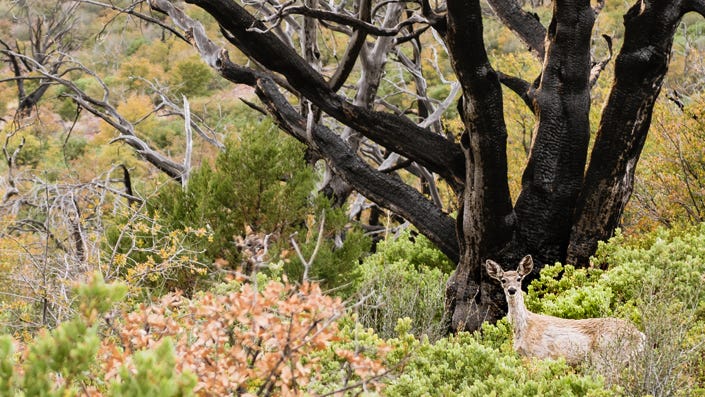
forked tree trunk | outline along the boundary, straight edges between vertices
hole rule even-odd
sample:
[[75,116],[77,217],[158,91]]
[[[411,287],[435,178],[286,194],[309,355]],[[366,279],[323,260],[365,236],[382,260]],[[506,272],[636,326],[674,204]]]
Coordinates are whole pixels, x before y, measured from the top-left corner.
[[[623,46],[616,60],[614,84],[602,116],[580,199],[575,214],[566,261],[582,266],[587,265],[589,257],[596,251],[598,242],[609,239],[619,225],[620,218],[633,190],[635,169],[649,130],[653,107],[660,90],[668,67],[674,34],[682,17],[686,12],[697,9],[698,2],[678,1],[662,2],[638,2],[625,14],[625,34]],[[703,13],[703,6],[700,2],[699,12]]]
[[[231,0],[188,0],[211,14],[219,23],[226,39],[263,68],[256,71],[230,62],[227,52],[208,39],[203,28],[166,0],[150,0],[154,8],[168,13],[179,28],[189,33],[203,59],[229,81],[255,87],[258,97],[281,128],[302,142],[331,168],[342,180],[373,201],[407,219],[459,265],[447,284],[447,318],[451,329],[477,329],[483,321],[495,321],[507,312],[500,287],[489,281],[481,264],[488,258],[512,265],[528,253],[535,258],[534,276],[546,262],[568,261],[585,267],[599,242],[612,236],[632,190],[634,170],[650,125],[652,110],[666,72],[675,29],[685,12],[694,11],[705,15],[705,0],[637,1],[625,16],[625,39],[616,63],[615,79],[602,117],[587,169],[589,134],[590,87],[594,80],[595,65],[591,63],[591,36],[596,13],[603,7],[600,0],[594,10],[588,0],[554,0],[552,20],[547,30],[514,0],[487,0],[500,18],[528,45],[543,64],[541,75],[531,83],[493,70],[484,47],[480,0],[448,0],[445,18],[434,12],[429,2],[424,0],[421,9],[426,22],[444,36],[463,95],[458,107],[465,128],[459,145],[402,115],[377,110],[373,100],[352,102],[338,92],[353,63],[348,55],[371,50],[360,50],[365,35],[393,36],[408,29],[381,28],[370,25],[369,2],[361,1],[357,20],[327,11],[293,8],[307,16],[339,21],[353,27],[344,59],[328,80],[244,7]],[[280,91],[281,86],[311,102],[315,107],[357,135],[422,166],[446,181],[459,200],[458,218],[454,220],[435,203],[397,177],[372,168],[346,140],[322,123],[310,125]],[[513,204],[508,189],[506,139],[501,82],[521,96],[538,120],[519,198]],[[396,36],[395,42],[403,43],[404,37]]]
[[[448,0],[448,41],[455,68],[464,90],[462,113],[466,128],[464,143],[468,172],[463,200],[464,210],[458,222],[462,255],[457,269],[447,285],[447,313],[451,330],[476,329],[485,321],[495,321],[506,313],[500,289],[485,274],[482,264],[488,257],[513,265],[525,254],[532,254],[539,264],[534,271],[534,277],[543,266],[559,261],[587,267],[599,241],[608,239],[614,233],[633,188],[634,171],[650,125],[652,110],[666,72],[674,34],[682,15],[690,10],[702,11],[695,2],[637,2],[625,16],[625,41],[616,62],[615,79],[609,99],[604,109],[590,163],[584,178],[589,138],[590,80],[590,39],[596,14],[587,0],[555,0],[553,18],[546,34],[543,69],[535,84],[520,83],[521,93],[538,118],[532,150],[523,176],[521,193],[514,207],[507,207],[505,193],[487,181],[502,179],[505,148],[503,115],[486,110],[502,108],[496,76],[479,46],[481,42],[478,0]],[[512,0],[490,0],[491,4],[500,16],[516,5]],[[536,29],[528,29],[525,25],[515,29],[527,43],[536,43]],[[474,64],[464,59],[470,51]]]

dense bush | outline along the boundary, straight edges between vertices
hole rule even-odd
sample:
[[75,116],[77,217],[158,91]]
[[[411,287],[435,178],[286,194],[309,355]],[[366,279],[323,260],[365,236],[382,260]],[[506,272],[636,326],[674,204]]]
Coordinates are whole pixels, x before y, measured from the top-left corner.
[[[0,337],[0,395],[59,396],[86,394],[97,396],[168,396],[248,394],[253,395],[306,395],[311,387],[327,392],[365,388],[371,392],[382,386],[378,379],[385,371],[382,360],[389,349],[381,338],[366,344],[367,352],[349,350],[355,343],[338,332],[337,320],[345,311],[340,299],[324,295],[317,284],[294,285],[260,278],[259,284],[235,282],[221,287],[221,294],[204,293],[190,300],[178,294],[168,295],[152,305],[144,305],[119,315],[108,313],[111,307],[125,295],[125,286],[105,285],[99,277],[78,291],[80,316],[39,337],[25,346],[6,336]],[[20,345],[19,360],[16,361],[15,345]],[[108,319],[106,328],[100,320],[104,317]]]
[[467,333],[461,333],[442,339],[432,344],[426,340],[415,343],[414,352],[404,365],[401,375],[392,381],[383,392],[387,396],[517,396],[602,396],[610,395],[599,380],[580,374],[568,366],[564,361],[538,360],[523,361],[513,352],[500,350],[483,344],[477,337]]
[[[196,257],[189,260],[193,263],[210,265],[214,263],[225,264],[231,270],[237,269],[244,261],[236,239],[257,236],[262,249],[268,252],[265,262],[279,263],[292,279],[300,280],[304,267],[301,260],[291,247],[291,238],[295,240],[305,259],[309,260],[317,245],[321,223],[325,219],[322,240],[309,274],[310,279],[320,281],[328,288],[350,285],[358,260],[369,247],[369,240],[349,225],[347,217],[341,209],[333,209],[325,198],[315,193],[316,176],[313,170],[303,159],[303,147],[291,138],[283,137],[270,122],[262,122],[258,127],[243,128],[239,137],[230,141],[212,165],[204,164],[192,173],[187,190],[177,185],[166,186],[147,202],[146,213],[138,216],[147,219],[159,219],[159,232],[152,237],[148,234],[141,236],[143,245],[154,246],[154,238],[168,237],[173,233],[188,234],[179,244]],[[118,242],[118,236],[124,236],[123,228],[119,222],[108,238],[109,247],[118,247],[118,253],[128,256],[128,263],[147,263],[148,257],[137,255],[134,238]],[[193,267],[182,266],[186,274],[169,274],[170,279],[179,281],[166,286],[168,288],[193,289]],[[204,230],[200,236],[190,232]],[[210,267],[208,274],[212,275],[216,268]],[[337,235],[339,243],[334,242]]]
[[184,95],[188,97],[195,96],[202,96],[208,94],[215,78],[212,69],[198,59],[186,59],[175,64],[171,83],[176,87],[176,93],[180,95]]
[[[126,287],[104,285],[99,278],[79,290],[76,309],[79,316],[23,345],[6,337],[0,338],[0,395],[73,395],[88,391],[94,395],[144,395],[167,396],[242,393],[257,395],[318,395],[330,393],[396,396],[521,396],[702,395],[705,391],[705,367],[702,359],[705,345],[705,293],[702,285],[705,272],[705,225],[688,231],[659,231],[637,241],[620,236],[601,247],[595,263],[605,264],[606,270],[549,266],[531,286],[527,300],[535,310],[568,317],[603,315],[631,317],[647,335],[647,347],[620,372],[598,373],[589,365],[571,368],[562,360],[524,359],[511,350],[511,328],[505,319],[474,334],[461,333],[433,341],[423,336],[430,305],[443,297],[428,295],[426,304],[410,295],[431,293],[429,280],[443,281],[441,269],[424,266],[429,262],[439,267],[445,259],[432,251],[428,243],[407,233],[386,242],[360,265],[359,294],[382,299],[376,309],[357,304],[356,314],[342,304],[341,299],[325,295],[317,283],[290,284],[260,273],[248,281],[241,277],[190,298],[170,293],[149,305],[143,304],[118,314],[110,308],[126,294]],[[405,311],[416,317],[397,320]],[[384,326],[379,334],[368,326]],[[371,309],[387,312],[373,317]],[[393,331],[383,321],[395,324]]]
[[608,267],[607,271],[596,269],[577,269],[559,264],[544,268],[540,278],[531,284],[526,302],[530,310],[570,318],[614,316],[627,318],[638,324],[647,337],[646,348],[630,365],[624,373],[616,374],[615,382],[624,388],[626,394],[635,396],[647,394],[657,396],[705,393],[705,381],[702,357],[705,350],[705,228],[704,224],[687,230],[661,229],[637,239],[627,239],[620,233],[607,244],[601,244],[593,263]]
[[408,317],[414,320],[410,332],[419,337],[426,334],[432,341],[440,338],[445,333],[443,320],[444,300],[444,288],[452,263],[423,236],[412,237],[408,230],[399,236],[380,242],[377,247],[377,252],[364,260],[358,271],[359,277],[356,281],[356,289],[363,300],[357,309],[359,321],[365,326],[370,327],[384,337],[393,337],[396,333],[395,328],[397,319]]

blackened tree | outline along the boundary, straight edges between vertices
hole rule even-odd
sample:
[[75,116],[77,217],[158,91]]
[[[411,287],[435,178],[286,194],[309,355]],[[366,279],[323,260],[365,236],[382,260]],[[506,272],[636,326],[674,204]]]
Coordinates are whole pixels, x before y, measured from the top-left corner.
[[[484,321],[502,317],[502,295],[483,273],[481,263],[490,257],[510,263],[529,253],[541,264],[563,261],[585,267],[600,241],[612,236],[633,189],[635,168],[651,123],[652,111],[668,67],[675,30],[684,14],[693,11],[705,16],[704,0],[636,1],[624,15],[624,36],[615,64],[614,81],[599,124],[593,148],[589,154],[591,88],[606,62],[591,59],[593,23],[604,2],[593,4],[588,0],[554,0],[551,22],[546,29],[535,16],[521,8],[515,0],[487,0],[497,16],[525,42],[542,64],[541,74],[529,82],[493,69],[483,42],[483,12],[479,0],[450,0],[436,7],[428,1],[402,3],[361,1],[339,4],[308,0],[302,3],[269,1],[240,3],[230,0],[187,0],[216,18],[224,38],[252,60],[252,68],[230,62],[227,51],[210,42],[200,25],[167,0],[152,0],[151,6],[168,14],[176,25],[188,33],[204,60],[229,81],[254,86],[261,103],[282,129],[306,144],[344,182],[330,185],[336,195],[350,188],[410,221],[459,264],[447,285],[447,308],[451,329],[476,329]],[[420,72],[420,48],[428,31],[440,37],[446,47],[462,93],[458,108],[465,129],[457,143],[437,128],[436,111],[444,105],[429,101]],[[507,178],[507,131],[503,110],[502,83],[518,93],[536,116],[537,124],[518,199],[512,203]],[[402,111],[383,111],[378,87],[384,64],[392,55],[418,76],[416,87],[417,108],[410,117]],[[407,166],[424,181],[440,178],[454,191],[458,201],[458,219],[451,218],[432,198],[407,184],[388,170]],[[318,46],[324,28],[348,36],[346,52],[332,69],[327,69]],[[357,61],[362,65],[357,94],[351,98],[339,92]],[[373,142],[384,150],[376,165],[365,157],[362,142]],[[412,47],[411,55],[399,48],[407,43]],[[346,127],[342,134],[336,133],[338,123]],[[282,89],[294,95],[284,96]]]
[[[260,103],[251,105],[273,117],[280,128],[308,146],[310,159],[323,160],[328,168],[325,190],[341,204],[353,191],[409,221],[459,265],[447,284],[447,311],[450,329],[477,329],[482,322],[503,316],[503,293],[486,277],[481,264],[488,258],[511,264],[527,254],[533,255],[537,273],[543,264],[561,261],[586,266],[598,243],[612,236],[633,189],[635,169],[650,126],[653,108],[667,71],[675,32],[683,16],[690,11],[705,15],[705,0],[638,0],[625,12],[623,40],[615,61],[614,78],[590,153],[590,90],[609,59],[592,59],[594,23],[605,1],[554,0],[551,20],[546,28],[535,15],[521,8],[517,0],[486,0],[496,17],[522,40],[542,65],[540,74],[527,80],[495,69],[489,61],[483,37],[483,20],[491,16],[478,0],[412,1],[359,0],[338,2],[315,0],[186,0],[214,17],[224,39],[246,56],[247,63],[233,61],[227,49],[212,40],[201,23],[184,12],[184,6],[168,0],[148,0],[151,9],[168,15],[172,28],[189,41],[207,64],[229,81],[254,87]],[[501,84],[517,93],[536,117],[536,125],[517,200],[511,199],[508,180],[507,136]],[[456,77],[444,98],[434,98],[428,93],[423,55],[446,50]],[[445,131],[440,118],[460,93],[457,108],[464,127],[459,139]],[[437,187],[442,181],[457,199],[455,219],[443,207]],[[88,111],[93,103],[76,91],[75,97]],[[388,100],[393,95],[406,95],[406,102]],[[409,77],[409,81],[391,76],[396,71]],[[397,92],[379,89],[384,81]],[[604,37],[611,55],[613,39]],[[422,52],[432,42],[432,51]]]
[[61,74],[65,72],[64,60],[68,53],[76,49],[78,41],[75,37],[78,33],[76,26],[76,13],[79,3],[61,0],[49,3],[27,0],[14,3],[10,16],[14,23],[27,30],[27,40],[21,43],[18,39],[0,37],[0,52],[3,56],[3,60],[11,66],[17,88],[18,101],[17,116],[27,116],[37,104],[51,86],[51,80],[35,77],[37,82],[32,89],[28,89],[25,84],[31,74],[40,67],[54,74]]

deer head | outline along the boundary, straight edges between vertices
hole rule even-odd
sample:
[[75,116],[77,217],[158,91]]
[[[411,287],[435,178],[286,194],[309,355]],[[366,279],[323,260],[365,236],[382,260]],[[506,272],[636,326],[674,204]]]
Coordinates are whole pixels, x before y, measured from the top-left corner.
[[507,299],[513,299],[517,293],[521,291],[521,284],[525,276],[530,273],[533,267],[533,261],[531,255],[526,255],[520,262],[516,271],[504,271],[497,262],[488,259],[486,262],[486,269],[490,277],[494,278],[500,282],[504,290]]

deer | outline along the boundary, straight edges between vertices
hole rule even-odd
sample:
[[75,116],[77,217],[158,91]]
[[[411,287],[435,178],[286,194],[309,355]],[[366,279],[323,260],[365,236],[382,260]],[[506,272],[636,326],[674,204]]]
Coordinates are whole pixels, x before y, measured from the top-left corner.
[[614,364],[615,359],[625,365],[637,353],[643,349],[645,341],[645,335],[629,322],[618,318],[566,319],[552,316],[533,313],[526,308],[521,288],[523,279],[533,270],[533,261],[531,256],[527,255],[520,262],[516,271],[504,271],[498,263],[488,259],[485,265],[489,276],[499,281],[504,291],[508,307],[507,317],[513,328],[513,347],[521,356],[556,359],[563,357],[568,364],[576,366],[589,360],[598,367],[605,368]]

